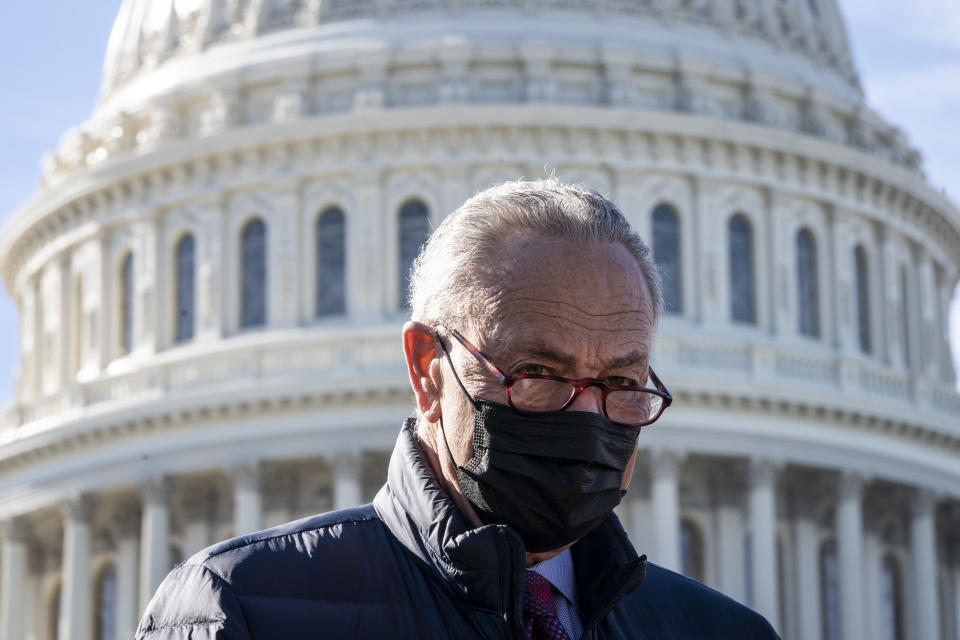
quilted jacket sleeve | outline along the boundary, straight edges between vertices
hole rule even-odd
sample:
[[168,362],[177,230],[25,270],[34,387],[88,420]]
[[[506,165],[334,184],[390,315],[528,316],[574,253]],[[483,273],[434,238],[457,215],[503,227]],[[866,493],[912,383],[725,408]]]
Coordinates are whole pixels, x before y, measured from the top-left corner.
[[136,633],[136,640],[249,640],[250,637],[239,602],[226,581],[202,564],[184,564],[172,571],[165,579],[149,603]]

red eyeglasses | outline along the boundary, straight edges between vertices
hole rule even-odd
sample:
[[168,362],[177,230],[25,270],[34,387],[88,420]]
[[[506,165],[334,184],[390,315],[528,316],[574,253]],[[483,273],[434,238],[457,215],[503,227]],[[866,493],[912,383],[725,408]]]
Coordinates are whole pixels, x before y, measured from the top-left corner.
[[[434,323],[434,329],[441,328],[452,336],[486,368],[507,390],[507,398],[510,406],[521,412],[538,412],[563,410],[570,406],[581,392],[590,387],[598,387],[601,391],[603,413],[607,420],[616,424],[636,428],[646,426],[656,421],[667,407],[672,404],[672,397],[652,368],[648,368],[650,378],[655,385],[655,389],[643,387],[614,385],[597,378],[571,379],[557,376],[532,374],[506,375],[458,332],[438,321]],[[450,355],[441,338],[440,343],[449,360]]]

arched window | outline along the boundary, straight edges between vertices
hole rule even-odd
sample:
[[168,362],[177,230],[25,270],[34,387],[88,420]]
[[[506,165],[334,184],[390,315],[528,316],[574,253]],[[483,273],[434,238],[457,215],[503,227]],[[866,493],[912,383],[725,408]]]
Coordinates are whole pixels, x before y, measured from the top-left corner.
[[316,220],[316,292],[315,315],[319,317],[345,313],[345,215],[339,208],[333,207],[326,209]]
[[245,328],[265,325],[267,300],[266,285],[267,251],[267,230],[263,220],[256,218],[247,223],[243,228],[241,235],[241,308],[240,327]]
[[133,312],[134,290],[134,269],[132,253],[127,253],[121,263],[120,273],[120,348],[123,355],[128,354],[132,351],[133,339]]
[[901,323],[900,331],[902,358],[905,369],[912,365],[912,354],[910,342],[910,322],[909,318],[910,314],[909,295],[909,278],[906,266],[901,264],[900,271],[900,325]]
[[95,634],[96,640],[116,640],[116,631],[115,627],[117,592],[117,580],[115,568],[112,564],[105,567],[99,574],[96,585]]
[[831,540],[821,545],[819,558],[822,635],[823,640],[840,640],[839,580],[837,555],[835,543]]
[[881,595],[882,599],[881,624],[881,640],[902,640],[902,585],[899,567],[895,559],[889,554],[883,558],[881,573]]
[[681,570],[684,575],[700,582],[704,582],[704,546],[703,537],[699,527],[689,520],[681,520],[680,530]]
[[819,305],[817,281],[816,246],[812,233],[807,229],[801,229],[796,236],[797,309],[799,334],[814,337],[820,336],[819,317]]
[[175,327],[175,341],[181,342],[193,339],[195,328],[194,296],[195,286],[195,241],[192,234],[186,234],[178,242],[175,249],[176,260],[175,299],[176,310]]
[[657,265],[662,275],[664,310],[668,313],[678,313],[682,312],[681,303],[681,291],[680,236],[678,215],[673,208],[665,204],[660,204],[655,207],[652,215],[653,239],[653,249]]
[[73,323],[73,337],[74,341],[73,350],[74,354],[73,371],[74,377],[82,369],[86,355],[85,352],[86,344],[85,321],[83,305],[83,299],[84,293],[82,276],[78,274],[74,280]]
[[870,306],[868,263],[865,248],[859,244],[854,251],[857,322],[859,348],[864,353],[871,353],[872,349],[869,312]]
[[398,289],[400,296],[399,305],[401,309],[407,309],[410,281],[410,271],[422,245],[429,235],[429,212],[426,204],[419,200],[413,199],[403,204],[399,213],[399,239]]
[[749,221],[740,213],[731,218],[728,224],[729,262],[731,318],[734,322],[755,323],[756,319],[754,291],[754,259],[753,252],[752,231]]
[[945,279],[943,267],[938,263],[934,263],[934,285],[933,289],[935,316],[935,332],[930,341],[930,351],[932,359],[937,363],[936,371],[944,380],[948,379],[950,356],[949,332],[947,326],[949,313],[948,308],[944,303]]

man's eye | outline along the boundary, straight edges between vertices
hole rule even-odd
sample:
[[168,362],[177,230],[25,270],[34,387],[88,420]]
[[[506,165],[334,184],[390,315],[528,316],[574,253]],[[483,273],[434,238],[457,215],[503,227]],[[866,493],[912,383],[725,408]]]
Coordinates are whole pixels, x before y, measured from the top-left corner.
[[638,379],[634,378],[619,376],[612,377],[604,379],[609,384],[615,386],[629,386],[638,387],[643,386]]
[[524,364],[517,368],[515,373],[518,375],[549,375],[549,373],[545,366],[538,364]]

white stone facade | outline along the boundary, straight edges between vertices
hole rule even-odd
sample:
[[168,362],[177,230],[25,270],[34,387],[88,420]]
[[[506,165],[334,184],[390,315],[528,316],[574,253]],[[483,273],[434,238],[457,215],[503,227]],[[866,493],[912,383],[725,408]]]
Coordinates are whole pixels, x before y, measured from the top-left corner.
[[[652,362],[676,399],[664,417],[640,436],[643,453],[621,516],[639,550],[757,607],[788,640],[894,638],[960,640],[960,403],[947,349],[946,308],[960,271],[960,211],[924,182],[918,153],[863,102],[833,0],[373,1],[127,0],[120,11],[105,63],[103,100],[89,121],[71,130],[45,162],[44,185],[0,235],[0,271],[21,312],[21,361],[16,400],[0,417],[0,638],[131,638],[140,610],[174,561],[222,538],[371,498],[383,480],[387,455],[412,402],[401,357],[400,208],[413,198],[425,204],[434,224],[478,189],[501,180],[552,173],[608,193],[649,241],[657,205],[672,206],[678,223],[679,311],[663,317]],[[317,216],[333,205],[345,213],[345,313],[317,318]],[[265,221],[265,325],[243,328],[242,232],[253,218]],[[738,215],[751,229],[752,323],[733,322],[729,223]],[[177,247],[188,233],[194,242],[190,340],[177,341]],[[802,230],[814,240],[814,285],[799,286],[797,236]],[[813,336],[797,319],[809,303],[816,309]],[[133,280],[125,287],[123,266],[129,255]],[[858,275],[854,255],[859,246],[866,270]]]

